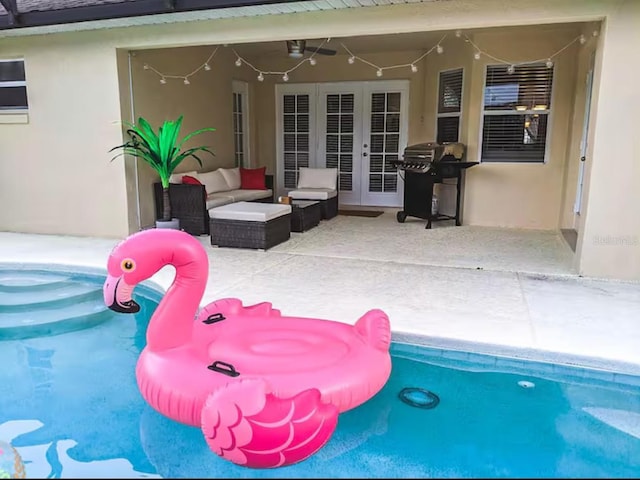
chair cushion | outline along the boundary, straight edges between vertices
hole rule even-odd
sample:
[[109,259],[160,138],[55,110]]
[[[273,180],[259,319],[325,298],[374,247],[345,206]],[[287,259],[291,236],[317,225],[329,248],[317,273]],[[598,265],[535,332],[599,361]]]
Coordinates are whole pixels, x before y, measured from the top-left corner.
[[210,209],[209,214],[210,218],[231,220],[250,221],[264,222],[291,213],[291,206],[282,204],[247,202],[242,201]]
[[220,169],[216,169],[216,170],[204,173],[200,173],[197,177],[200,181],[205,187],[207,194],[229,191],[231,189],[224,177]]
[[308,188],[336,190],[337,184],[337,168],[315,168],[301,167],[299,170],[299,178],[297,186],[297,189],[304,189]]
[[288,192],[288,196],[294,199],[313,200],[326,200],[337,196],[337,190],[333,189],[313,188],[307,188],[303,189],[299,189],[293,190]]
[[219,168],[222,174],[231,190],[236,190],[241,188],[241,178],[240,174],[239,167],[233,168]]
[[261,168],[250,169],[240,168],[241,189],[266,190],[266,167],[259,167]]

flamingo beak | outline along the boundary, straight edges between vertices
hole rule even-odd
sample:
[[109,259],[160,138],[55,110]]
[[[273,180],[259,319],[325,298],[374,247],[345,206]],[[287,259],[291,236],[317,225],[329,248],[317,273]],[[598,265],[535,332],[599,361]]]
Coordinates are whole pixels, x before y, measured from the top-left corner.
[[140,306],[132,299],[131,295],[134,287],[126,283],[122,276],[118,277],[108,275],[103,287],[103,292],[105,305],[110,309],[119,313],[136,313],[140,311]]

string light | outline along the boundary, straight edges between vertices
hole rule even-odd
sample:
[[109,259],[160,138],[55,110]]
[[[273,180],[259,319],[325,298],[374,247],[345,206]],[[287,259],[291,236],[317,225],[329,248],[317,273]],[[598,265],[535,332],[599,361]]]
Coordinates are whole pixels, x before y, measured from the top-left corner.
[[[462,38],[474,48],[473,56],[474,60],[480,60],[483,55],[496,62],[507,65],[507,72],[512,75],[518,66],[545,62],[546,68],[553,68],[554,64],[553,59],[576,42],[584,45],[588,40],[584,34],[580,34],[563,47],[546,58],[520,62],[513,62],[499,58],[483,50],[468,36],[460,30],[455,30],[455,37]],[[435,45],[411,62],[403,64],[380,66],[361,57],[352,52],[344,43],[340,44],[349,56],[347,60],[349,64],[354,64],[357,60],[375,69],[376,77],[382,77],[385,70],[401,68],[410,68],[412,73],[418,72],[418,63],[435,50],[439,54],[445,52],[442,43],[448,35],[446,33]],[[315,56],[317,52],[313,52],[310,56],[302,59],[294,66],[284,71],[269,71],[256,68],[253,64],[238,54],[236,50],[231,48],[236,57],[235,65],[240,67],[244,64],[256,72],[258,81],[263,83],[266,75],[279,75],[285,83],[289,80],[290,74],[306,62],[313,66],[317,64]],[[185,75],[171,75],[162,73],[147,63],[143,64],[143,69],[152,71],[159,76],[161,85],[167,84],[167,79],[181,79],[186,86],[190,84],[190,78],[201,70],[210,71],[212,61],[218,50],[218,45],[205,62],[193,71]],[[331,38],[326,38],[317,49],[322,48]],[[599,32],[595,29],[592,33],[592,38],[598,37]]]
[[447,36],[445,33],[438,43],[422,54],[414,60],[408,63],[386,66],[380,66],[355,54],[343,43],[341,43],[342,48],[346,51],[349,56],[347,60],[349,64],[354,64],[356,60],[369,66],[376,70],[376,76],[380,77],[383,76],[383,71],[385,70],[401,68],[410,68],[413,73],[417,72],[418,68],[416,64],[420,62],[424,58],[435,50],[439,49],[441,54],[444,48],[440,45]]
[[[309,57],[301,59],[297,64],[285,71],[268,71],[259,69],[246,59],[240,56],[238,52],[234,49],[232,49],[237,58],[236,65],[240,64],[240,65],[244,64],[253,70],[258,74],[257,78],[260,82],[264,81],[266,75],[276,75],[281,76],[282,80],[286,82],[289,80],[289,75],[304,64],[308,62],[312,65],[316,65],[317,62],[315,58],[316,52],[313,52]],[[329,37],[321,42],[318,49],[321,49],[330,39]]]
[[[506,73],[513,74],[517,66],[535,64],[544,62],[547,68],[552,68],[554,65],[553,59],[559,55],[572,45],[577,42],[583,45],[587,42],[586,36],[582,34],[576,37],[550,56],[546,58],[520,62],[514,62],[499,58],[483,50],[466,35],[462,34],[466,43],[470,43],[474,49],[474,59],[479,60],[483,55],[496,62],[501,64],[508,65]],[[593,38],[599,34],[597,30],[592,33]]]
[[191,83],[189,78],[193,76],[197,73],[202,70],[211,70],[210,64],[217,52],[219,47],[216,47],[206,61],[197,68],[191,72],[186,75],[173,75],[165,74],[159,71],[150,65],[146,64],[143,65],[144,70],[148,70],[152,71],[160,77],[159,84],[167,84],[167,79],[181,79],[185,85],[189,85]]

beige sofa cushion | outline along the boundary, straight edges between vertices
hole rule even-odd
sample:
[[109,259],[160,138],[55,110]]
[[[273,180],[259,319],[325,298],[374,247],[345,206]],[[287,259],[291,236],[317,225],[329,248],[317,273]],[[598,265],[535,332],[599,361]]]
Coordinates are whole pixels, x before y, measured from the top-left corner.
[[212,208],[233,203],[234,201],[233,197],[225,196],[224,193],[216,193],[207,196],[206,201],[206,209],[208,210]]
[[232,197],[235,202],[242,201],[252,201],[261,199],[265,198],[269,198],[273,195],[271,190],[264,190],[242,189],[238,189],[224,192],[224,194]]
[[221,192],[225,192],[231,190],[230,186],[226,181],[220,169],[216,169],[216,170],[208,172],[198,174],[198,179],[205,187],[207,194],[209,194]]
[[185,172],[179,173],[175,173],[170,176],[169,181],[171,183],[178,184],[182,183],[182,177],[186,175],[187,176],[191,176],[195,178],[198,178],[198,172],[194,170],[194,171]]
[[239,167],[234,168],[219,168],[228,185],[231,190],[235,190],[240,189],[241,185],[241,179]]

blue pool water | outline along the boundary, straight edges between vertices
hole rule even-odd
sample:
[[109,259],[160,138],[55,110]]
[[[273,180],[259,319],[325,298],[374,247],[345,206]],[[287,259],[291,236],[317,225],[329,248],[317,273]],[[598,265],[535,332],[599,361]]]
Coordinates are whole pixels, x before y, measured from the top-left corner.
[[[135,363],[144,344],[146,324],[160,297],[156,291],[139,286],[133,294],[142,307],[137,315],[121,315],[105,310],[101,296],[102,276],[85,273],[20,270],[0,270],[0,440],[10,441],[23,457],[28,477],[47,478],[105,477],[116,478],[257,478],[347,478],[578,477],[625,478],[640,477],[640,378],[619,376],[591,370],[512,361],[518,370],[509,369],[507,360],[393,343],[393,374],[384,389],[367,403],[340,416],[335,436],[317,454],[297,465],[273,470],[249,470],[220,459],[209,450],[198,428],[181,425],[154,412],[140,397],[134,375]],[[405,389],[406,397],[424,408],[403,402],[398,395]]]

